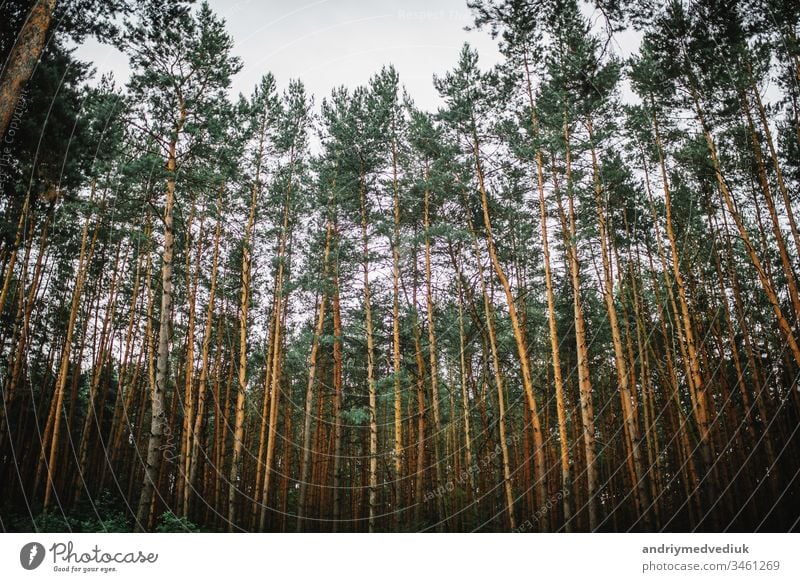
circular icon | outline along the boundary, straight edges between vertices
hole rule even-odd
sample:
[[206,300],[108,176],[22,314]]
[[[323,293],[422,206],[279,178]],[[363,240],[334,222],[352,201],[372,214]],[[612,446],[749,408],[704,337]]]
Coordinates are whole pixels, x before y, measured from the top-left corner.
[[20,552],[20,562],[23,568],[27,570],[33,570],[40,566],[45,557],[45,549],[42,544],[35,542],[30,542],[23,546]]

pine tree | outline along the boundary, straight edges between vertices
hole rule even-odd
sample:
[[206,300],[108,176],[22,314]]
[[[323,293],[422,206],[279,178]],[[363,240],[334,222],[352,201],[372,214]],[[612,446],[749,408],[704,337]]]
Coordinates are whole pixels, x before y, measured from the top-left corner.
[[[163,214],[164,238],[162,247],[161,292],[155,384],[151,397],[151,418],[147,457],[147,470],[137,513],[138,528],[146,529],[150,521],[150,509],[160,467],[162,454],[160,449],[165,425],[164,395],[167,389],[170,347],[174,248],[173,222],[179,169],[209,127],[209,120],[218,110],[231,77],[240,67],[239,61],[229,55],[233,41],[225,32],[223,24],[204,3],[196,16],[189,12],[150,3],[143,8],[143,22],[129,31],[126,44],[134,71],[130,85],[132,96],[144,108],[140,117],[147,125],[136,128],[158,142],[166,163],[166,189]],[[169,59],[176,59],[180,66],[180,77],[172,78],[175,68],[170,66]]]

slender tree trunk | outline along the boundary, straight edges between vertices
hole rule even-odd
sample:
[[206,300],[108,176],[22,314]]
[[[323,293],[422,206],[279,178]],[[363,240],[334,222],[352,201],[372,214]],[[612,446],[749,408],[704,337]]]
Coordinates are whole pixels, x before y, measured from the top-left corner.
[[694,328],[688,304],[685,282],[680,267],[678,255],[679,246],[676,239],[673,227],[671,193],[662,144],[658,119],[653,105],[652,116],[662,182],[665,199],[665,218],[666,230],[671,249],[671,262],[672,274],[677,290],[682,332],[689,371],[689,383],[693,399],[693,410],[700,433],[700,446],[703,459],[704,470],[708,470],[712,463],[712,454],[709,441],[709,418],[706,391],[702,376],[694,334]]
[[482,260],[476,234],[471,220],[467,214],[468,227],[472,235],[473,243],[473,250],[476,262],[484,306],[485,325],[490,347],[495,381],[497,390],[499,444],[502,456],[502,467],[506,510],[510,529],[515,530],[517,525],[514,509],[514,500],[507,435],[507,426],[504,386],[496,334],[494,312],[484,276]]
[[[167,165],[168,173],[164,214],[163,218],[164,228],[161,281],[162,293],[161,299],[155,381],[151,394],[151,411],[150,434],[148,441],[144,481],[139,501],[136,518],[136,531],[142,531],[149,527],[151,507],[163,457],[162,443],[166,422],[164,399],[169,371],[168,367],[172,322],[172,286],[174,245],[173,214],[175,201],[176,163],[176,144],[175,137],[170,144]],[[176,133],[180,134],[186,113],[181,104],[181,114]]]
[[565,174],[568,202],[568,210],[565,214],[554,166],[553,171],[553,183],[566,249],[566,256],[569,267],[573,296],[573,308],[576,342],[579,397],[587,486],[586,492],[589,523],[589,530],[594,531],[598,524],[599,475],[596,460],[596,444],[592,387],[589,370],[585,323],[581,298],[581,279],[576,236],[576,222],[574,204],[572,168],[572,158],[569,126],[565,112],[564,118]]
[[739,232],[749,258],[755,269],[762,287],[771,306],[779,327],[797,365],[800,366],[800,348],[791,326],[783,312],[774,285],[759,258],[754,245],[739,213],[736,208],[730,191],[724,178],[718,158],[714,141],[707,124],[694,88],[690,88],[697,118],[707,145],[708,151],[722,198]]
[[800,255],[800,236],[797,225],[788,188],[787,188],[776,150],[765,108],[761,98],[760,92],[755,82],[752,77],[752,70],[748,63],[747,68],[751,90],[756,104],[760,122],[770,154],[770,159],[772,164],[779,189],[781,193],[790,229],[795,247],[795,252]]
[[[469,373],[467,367],[467,341],[464,317],[464,305],[465,301],[461,270],[456,258],[456,253],[450,246],[449,251],[455,272],[458,297],[459,347],[459,366],[461,399],[464,428],[465,462],[467,469],[467,482],[469,493],[468,500],[472,506],[474,516],[477,523],[477,507],[475,501],[475,485],[473,473],[473,448],[470,425],[470,412],[468,378]],[[457,254],[460,256],[460,249]]]
[[244,429],[244,412],[247,384],[247,334],[249,311],[251,278],[250,267],[250,248],[258,198],[259,189],[258,178],[252,187],[250,209],[244,235],[242,250],[241,285],[239,335],[238,389],[236,403],[233,452],[231,463],[228,502],[228,529],[232,532],[236,526],[236,493],[243,488],[239,481],[239,476]]
[[[120,262],[124,264],[127,259],[127,248],[125,257],[120,261],[120,256],[122,241],[118,243],[113,267],[109,291],[109,298],[103,318],[100,337],[98,344],[97,356],[94,362],[92,378],[90,383],[89,398],[80,442],[78,458],[78,469],[73,487],[74,505],[79,499],[84,486],[88,488],[89,482],[93,481],[87,474],[89,458],[89,446],[94,433],[93,426],[98,428],[98,436],[103,437],[100,430],[102,423],[97,417],[97,402],[99,386],[110,350],[109,344],[113,344],[113,338],[109,340],[109,329],[112,325],[115,308],[119,282],[121,278],[119,271]],[[103,410],[103,399],[101,398],[99,409]],[[101,441],[101,448],[105,452],[106,448]]]
[[[425,479],[425,462],[426,422],[425,418],[426,408],[424,389],[424,364],[420,352],[418,324],[416,317],[414,317],[413,324],[414,334],[415,359],[417,367],[416,389],[417,397],[417,449],[415,473],[415,523],[420,524],[421,516],[424,506],[424,499],[423,495]],[[415,281],[414,299],[412,308],[416,311],[416,283]]]
[[606,215],[604,210],[603,191],[594,141],[593,126],[591,116],[587,122],[591,151],[593,183],[595,192],[603,272],[603,291],[612,337],[624,428],[631,458],[632,472],[631,477],[636,508],[640,517],[644,517],[645,530],[649,529],[649,519],[645,513],[649,504],[640,445],[640,437],[636,423],[636,410],[634,406],[635,382],[629,372],[623,345],[613,291],[613,281],[606,221]]
[[[110,453],[110,459],[104,467],[100,482],[99,490],[103,490],[107,473],[114,470],[120,452],[125,427],[130,421],[128,417],[138,375],[139,364],[135,366],[133,380],[129,383],[127,378],[132,362],[133,337],[134,329],[138,330],[140,323],[139,301],[141,295],[142,277],[142,271],[149,253],[149,247],[138,252],[136,269],[131,297],[131,303],[125,339],[125,345],[119,373],[119,380],[109,439]],[[145,238],[149,240],[149,214],[146,219]],[[144,350],[139,350],[138,362],[140,361]],[[147,274],[149,283],[149,270]]]
[[[311,437],[312,409],[314,397],[314,387],[317,371],[317,355],[319,344],[319,338],[323,335],[327,302],[327,292],[323,290],[320,298],[317,317],[309,360],[309,369],[305,400],[302,453],[300,472],[300,478],[297,507],[297,518],[296,529],[299,533],[303,528],[303,520],[306,502],[306,495],[310,473],[310,465],[312,448]],[[325,247],[323,255],[323,282],[327,283],[328,262],[332,236],[332,224],[328,222]],[[322,422],[321,415],[318,415],[317,425]],[[322,394],[318,398],[321,404]]]
[[[64,343],[53,401],[54,406],[50,414],[52,421],[52,437],[47,449],[43,447],[42,452],[42,463],[46,457],[47,483],[44,498],[44,505],[45,510],[50,506],[54,486],[53,481],[57,468],[56,463],[58,453],[63,402],[70,362],[70,354],[74,329],[76,323],[84,285],[98,229],[95,229],[91,245],[91,250],[87,248],[89,217],[85,219],[81,240],[81,246],[77,271]],[[46,428],[45,435],[49,432]],[[36,480],[37,484],[39,480],[37,476]],[[35,485],[34,490],[39,487]]]
[[[424,250],[425,270],[425,286],[429,347],[429,371],[434,418],[435,435],[433,435],[435,447],[437,454],[436,466],[437,470],[437,485],[442,484],[441,466],[444,462],[438,454],[439,435],[442,431],[439,397],[437,350],[434,315],[434,306],[432,288],[431,248],[430,225],[430,189],[426,187],[424,193],[424,232],[425,240]],[[443,513],[439,518],[439,523],[443,526],[449,515],[444,500],[440,497]]]
[[[773,234],[776,242],[781,263],[786,278],[789,295],[796,319],[800,313],[800,299],[788,249],[781,228],[781,220],[778,215],[771,189],[761,148],[761,143],[750,112],[750,105],[746,93],[742,92],[741,96],[743,109],[746,118],[756,165],[757,174],[770,217]],[[789,211],[791,214],[791,204],[787,204]],[[794,220],[790,220],[791,227]]]
[[4,313],[3,312],[13,276],[19,249],[25,229],[25,226],[29,217],[30,196],[26,195],[24,201],[18,222],[15,238],[6,267],[5,276],[4,276],[2,289],[0,292],[0,314]]
[[548,319],[549,333],[559,433],[561,476],[561,497],[564,516],[564,527],[566,532],[572,532],[570,497],[571,486],[570,479],[569,440],[567,430],[566,403],[561,365],[555,303],[555,296],[553,286],[547,224],[548,219],[544,191],[543,161],[541,151],[537,150],[536,156],[537,174],[537,181],[539,197],[542,247],[548,310]]
[[402,482],[402,467],[404,455],[403,443],[402,418],[401,356],[400,341],[399,296],[400,262],[399,248],[400,242],[400,204],[397,168],[397,152],[396,141],[392,140],[392,176],[393,200],[392,269],[393,298],[392,311],[392,351],[394,402],[394,484],[395,488],[394,505],[394,519],[399,522],[401,515],[400,510],[402,503],[400,492],[400,486]]
[[367,373],[369,408],[369,512],[368,528],[370,533],[375,531],[376,523],[378,470],[378,434],[377,411],[377,398],[374,365],[374,338],[372,318],[372,312],[369,277],[369,249],[368,226],[366,199],[366,188],[362,171],[359,185],[360,191],[361,221],[362,245],[363,286],[367,348]]
[[291,177],[284,201],[283,219],[278,252],[278,264],[275,277],[275,329],[272,342],[272,364],[269,373],[269,387],[268,391],[269,405],[269,429],[267,437],[266,455],[264,469],[263,487],[261,493],[261,512],[259,522],[259,530],[264,531],[266,523],[275,447],[277,438],[278,408],[280,396],[280,384],[283,357],[282,346],[282,335],[283,319],[288,308],[288,299],[284,292],[284,280],[287,258],[287,242],[289,235],[289,224],[292,189]]
[[191,453],[191,435],[194,418],[195,396],[194,384],[196,311],[198,280],[200,273],[204,238],[203,221],[200,222],[195,259],[194,274],[190,268],[191,247],[190,242],[192,218],[196,206],[193,200],[192,211],[187,228],[188,233],[186,249],[186,286],[188,294],[189,310],[186,337],[186,357],[184,372],[183,418],[179,456],[179,461],[177,491],[178,502],[177,511],[179,515],[187,517],[184,508],[188,508],[187,498],[189,494],[188,477],[189,457]]
[[[473,150],[483,211],[484,227],[489,255],[496,275],[500,281],[504,292],[511,322],[521,368],[524,389],[531,415],[531,426],[534,442],[534,476],[538,507],[545,507],[547,500],[547,490],[545,449],[540,418],[538,408],[533,390],[533,383],[526,339],[517,312],[510,284],[497,256],[489,212],[488,200],[481,161],[480,145],[477,135],[473,130]],[[540,531],[546,531],[546,520],[539,520]]]
[[343,404],[343,387],[342,382],[343,368],[342,345],[343,340],[341,314],[339,284],[338,231],[334,207],[333,212],[334,229],[333,234],[336,244],[337,252],[333,264],[333,285],[332,312],[334,338],[333,343],[333,377],[334,399],[334,448],[333,471],[333,531],[337,532],[341,518],[341,489],[340,485],[342,468],[343,430],[341,415]]
[[[562,372],[561,368],[555,308],[555,303],[547,227],[547,217],[544,186],[544,164],[541,148],[537,145],[535,155],[537,186],[539,196],[542,246],[548,309],[548,320],[557,414],[559,427],[560,456],[562,479],[561,496],[565,531],[570,532],[572,528],[570,500],[570,480],[569,447],[566,420],[566,408]],[[523,60],[525,72],[527,96],[534,136],[539,138],[540,126],[536,110],[527,46],[526,45]]]

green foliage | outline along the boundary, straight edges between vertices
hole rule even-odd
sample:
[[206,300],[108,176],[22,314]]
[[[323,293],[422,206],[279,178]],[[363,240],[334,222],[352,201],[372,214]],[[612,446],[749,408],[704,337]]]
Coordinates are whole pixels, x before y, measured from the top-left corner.
[[201,531],[200,527],[195,524],[185,517],[179,517],[170,511],[167,511],[160,516],[155,531],[159,533],[193,533]]

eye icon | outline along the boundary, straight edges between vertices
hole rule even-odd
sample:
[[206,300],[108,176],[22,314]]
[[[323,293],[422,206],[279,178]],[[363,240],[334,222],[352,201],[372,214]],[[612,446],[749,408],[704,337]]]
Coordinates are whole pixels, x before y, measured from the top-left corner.
[[20,552],[20,562],[23,568],[27,570],[33,570],[40,566],[45,557],[45,550],[42,544],[35,542],[30,542],[23,546]]

